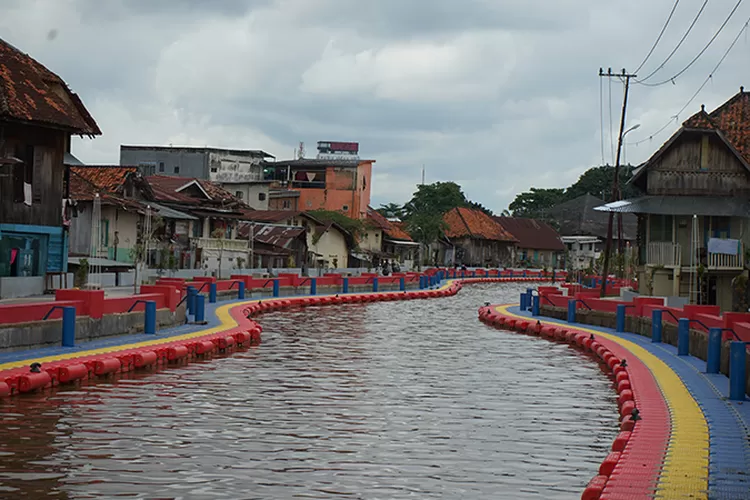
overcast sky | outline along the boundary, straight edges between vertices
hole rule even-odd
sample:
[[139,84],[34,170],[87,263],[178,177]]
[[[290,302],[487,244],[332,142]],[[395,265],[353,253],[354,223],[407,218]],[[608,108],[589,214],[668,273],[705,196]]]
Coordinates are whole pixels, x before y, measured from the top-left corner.
[[[565,187],[588,168],[601,163],[599,67],[634,70],[648,53],[673,5],[671,0],[308,0],[0,0],[0,36],[57,72],[79,94],[103,130],[102,137],[74,141],[73,153],[86,163],[118,163],[120,144],[165,144],[260,149],[287,160],[302,140],[310,157],[318,140],[359,141],[362,156],[374,159],[373,204],[408,201],[425,165],[427,182],[456,180],[470,198],[500,212],[520,192],[531,187]],[[653,88],[634,85],[626,122],[642,126],[627,136],[627,143],[644,139],[668,122],[703,82],[750,16],[750,2],[742,3],[722,33],[700,59],[674,83]],[[678,120],[683,121],[705,104],[711,110],[750,83],[750,45],[746,31],[712,80]],[[671,60],[649,82],[665,81],[689,63],[717,31],[736,1],[714,1],[708,3],[697,25]],[[681,0],[663,39],[639,75],[644,76],[659,67],[683,35],[705,0]],[[627,162],[642,162],[678,127],[675,122],[653,140],[625,148]],[[613,162],[609,134],[609,83],[604,82],[605,161]],[[613,128],[617,129],[623,88],[617,79],[612,82]]]

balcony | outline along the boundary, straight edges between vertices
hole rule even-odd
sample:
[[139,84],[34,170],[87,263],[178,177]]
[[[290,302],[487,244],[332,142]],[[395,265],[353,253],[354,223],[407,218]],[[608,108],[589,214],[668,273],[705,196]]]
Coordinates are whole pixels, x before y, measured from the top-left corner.
[[682,263],[682,252],[680,244],[668,242],[650,242],[647,247],[646,264],[650,266],[680,267]]
[[191,241],[196,247],[205,250],[218,250],[244,252],[249,252],[249,244],[248,240],[223,239],[219,238],[192,238]]
[[[690,252],[687,248],[683,257],[683,248],[680,244],[668,242],[651,242],[647,244],[646,264],[649,266],[662,266],[668,268],[684,267],[689,269],[691,265]],[[740,241],[737,255],[733,255],[707,252],[706,247],[699,247],[696,252],[696,257],[694,261],[694,265],[701,263],[709,270],[721,271],[724,270],[742,270],[744,267],[744,244]]]

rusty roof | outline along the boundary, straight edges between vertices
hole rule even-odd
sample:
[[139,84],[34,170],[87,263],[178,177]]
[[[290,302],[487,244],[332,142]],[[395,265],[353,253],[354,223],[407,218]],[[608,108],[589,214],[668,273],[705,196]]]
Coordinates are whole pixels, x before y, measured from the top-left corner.
[[138,172],[137,167],[100,165],[102,166],[89,166],[71,167],[70,171],[85,179],[102,190],[111,193],[120,193],[127,176]]
[[73,93],[62,79],[30,56],[17,49],[0,38],[0,118],[29,122],[63,128],[80,135],[100,135],[101,131],[93,118],[86,109],[79,97]]
[[246,212],[247,220],[255,222],[278,223],[301,215],[305,216],[304,212],[291,210],[251,210]]
[[301,226],[284,226],[260,224],[244,223],[238,227],[238,234],[243,238],[249,238],[252,229],[253,241],[254,241],[281,248],[289,249],[298,238],[306,233],[306,228]]
[[[242,208],[249,208],[244,202],[213,182],[201,179],[177,177],[159,175],[147,176],[146,180],[154,194],[156,201],[160,201],[193,205],[199,205],[204,204],[215,205],[215,204],[236,206]],[[200,190],[207,194],[209,198],[192,196],[181,191],[186,186],[196,184]]]
[[523,249],[564,251],[565,247],[560,238],[560,236],[555,229],[546,223],[535,219],[525,218],[503,217],[496,216],[492,218],[504,229],[518,240],[518,247]]
[[114,205],[125,210],[130,210],[140,212],[144,210],[144,206],[137,201],[123,198],[115,194],[102,189],[88,180],[83,176],[76,172],[77,169],[71,169],[69,185],[69,194],[70,198],[78,202],[85,201],[93,201],[98,193],[103,204],[108,205]]
[[411,237],[402,227],[391,221],[371,207],[368,206],[367,211],[367,216],[371,223],[381,230],[391,239],[405,241],[412,241]]
[[498,241],[516,242],[516,239],[489,216],[480,210],[463,207],[457,207],[445,213],[443,220],[448,226],[444,234],[449,238],[460,238],[465,237]]

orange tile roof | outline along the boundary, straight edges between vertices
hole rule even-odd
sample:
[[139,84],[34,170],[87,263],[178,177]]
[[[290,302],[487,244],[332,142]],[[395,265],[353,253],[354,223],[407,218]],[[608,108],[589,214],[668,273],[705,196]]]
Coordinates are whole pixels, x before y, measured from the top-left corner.
[[[210,181],[199,179],[157,175],[146,177],[146,180],[151,188],[156,198],[156,201],[160,201],[191,204],[209,203],[232,204],[245,208],[249,208],[244,202],[217,184]],[[212,200],[204,200],[187,195],[177,190],[195,181],[202,187]]]
[[90,183],[104,191],[111,193],[120,193],[126,178],[129,174],[137,173],[137,167],[117,166],[85,166],[81,167],[71,167],[70,170]]
[[367,217],[374,225],[380,229],[390,238],[394,240],[407,241],[412,241],[411,237],[400,225],[390,221],[371,207],[367,207]]
[[76,169],[71,168],[69,188],[70,198],[78,202],[87,201],[93,201],[98,193],[103,204],[115,205],[127,210],[131,210],[139,212],[145,209],[138,201],[122,198],[111,192],[107,192],[101,189],[96,185],[92,183],[83,176],[79,175]]
[[446,213],[443,218],[448,227],[445,231],[445,235],[449,238],[460,238],[467,237],[471,238],[513,242],[518,241],[512,235],[505,230],[488,215],[480,210],[462,207],[458,207],[451,210]]
[[527,218],[501,217],[496,216],[492,218],[518,240],[518,247],[524,249],[542,250],[565,251],[565,246],[562,242],[558,233],[555,229],[543,221]]
[[704,108],[683,123],[683,127],[693,129],[716,130],[720,131],[731,145],[735,148],[746,162],[750,164],[750,92],[745,92],[742,86],[741,91],[708,115]]
[[86,109],[78,96],[71,91],[63,80],[33,58],[0,39],[0,117],[28,122],[35,122],[61,127],[82,135],[100,135],[101,131],[93,118]]

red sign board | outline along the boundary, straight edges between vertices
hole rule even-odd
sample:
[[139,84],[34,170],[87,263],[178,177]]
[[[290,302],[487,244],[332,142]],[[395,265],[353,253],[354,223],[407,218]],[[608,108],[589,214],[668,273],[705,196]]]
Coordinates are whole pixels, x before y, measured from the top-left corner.
[[337,152],[358,153],[359,145],[357,142],[336,142],[322,141],[318,143],[318,150],[322,152]]

